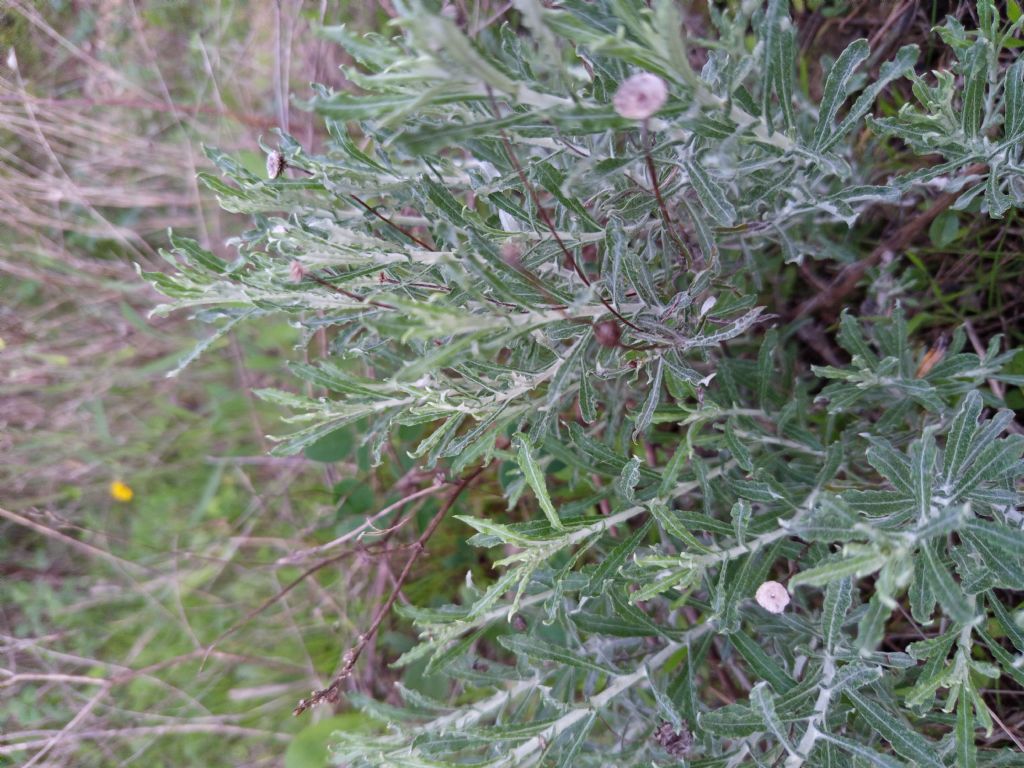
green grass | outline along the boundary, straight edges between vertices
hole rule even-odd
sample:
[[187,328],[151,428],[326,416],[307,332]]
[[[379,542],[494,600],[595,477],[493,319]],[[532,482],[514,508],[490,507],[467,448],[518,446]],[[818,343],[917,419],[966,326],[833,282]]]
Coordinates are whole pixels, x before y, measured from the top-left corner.
[[[283,555],[335,534],[338,514],[329,487],[353,472],[351,465],[266,458],[266,434],[281,430],[277,410],[252,398],[251,388],[283,381],[285,360],[303,358],[294,329],[265,324],[220,341],[179,379],[165,376],[208,330],[184,317],[148,317],[157,299],[138,279],[132,262],[158,268],[168,226],[199,238],[227,257],[225,241],[245,224],[219,213],[215,201],[195,184],[200,142],[246,151],[258,165],[257,138],[278,121],[273,74],[285,59],[273,47],[277,25],[292,55],[290,74],[294,89],[334,67],[329,48],[307,44],[310,23],[322,20],[289,5],[278,20],[271,8],[189,2],[140,4],[138,16],[118,4],[10,4],[1,11],[0,46],[16,50],[18,69],[0,71],[0,200],[6,215],[0,231],[0,453],[0,563],[0,765],[278,765],[293,736],[330,713],[298,721],[288,715],[296,700],[330,673],[366,610],[369,563],[322,569],[264,612],[245,618],[299,575],[302,568],[276,563]],[[322,743],[322,726],[302,740],[308,759],[289,758],[291,766],[323,765],[324,756],[308,757],[310,741]],[[114,480],[130,486],[134,498],[120,503],[109,493]],[[293,131],[308,118],[296,112]],[[362,9],[359,23],[376,23]]]

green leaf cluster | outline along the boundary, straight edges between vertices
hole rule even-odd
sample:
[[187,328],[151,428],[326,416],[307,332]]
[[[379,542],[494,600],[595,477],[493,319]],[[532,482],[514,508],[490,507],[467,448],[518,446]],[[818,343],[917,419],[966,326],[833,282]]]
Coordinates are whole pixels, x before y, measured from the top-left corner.
[[[402,607],[420,639],[395,665],[419,662],[455,681],[452,702],[436,702],[403,688],[407,709],[357,702],[393,728],[376,734],[338,732],[333,755],[340,764],[370,766],[669,764],[673,758],[654,735],[661,722],[691,734],[690,765],[1002,765],[1004,750],[977,747],[976,729],[994,729],[982,688],[995,678],[1020,682],[1024,638],[1013,614],[1024,580],[1021,483],[1024,443],[992,383],[1020,384],[996,338],[985,353],[965,353],[966,334],[957,330],[941,362],[926,370],[902,309],[866,323],[844,312],[835,334],[850,363],[802,370],[795,361],[795,325],[781,322],[763,288],[763,271],[806,258],[849,261],[837,243],[871,205],[900,202],[929,183],[967,189],[956,204],[999,217],[1019,201],[1019,137],[1024,128],[1020,65],[1001,58],[1020,22],[1000,22],[993,2],[980,2],[978,31],[949,20],[939,33],[956,58],[957,72],[918,75],[913,45],[871,71],[868,41],[854,40],[831,62],[816,100],[797,78],[796,30],[785,2],[708,4],[712,36],[694,38],[675,2],[521,0],[507,22],[472,31],[424,4],[402,4],[394,39],[325,30],[356,62],[344,72],[361,93],[318,87],[304,105],[324,118],[329,138],[317,151],[282,133],[279,148],[297,175],[261,180],[218,151],[207,152],[224,177],[203,176],[227,209],[254,217],[229,266],[185,239],[172,239],[175,273],[147,275],[178,307],[216,308],[227,324],[279,313],[327,341],[328,355],[293,367],[301,394],[266,389],[256,394],[287,409],[297,429],[277,439],[275,453],[297,454],[352,423],[376,460],[392,448],[455,477],[479,465],[494,466],[507,514],[460,509],[474,545],[489,551],[497,571],[491,584],[467,584],[460,605]],[[865,127],[943,162],[880,184],[853,144]],[[611,99],[624,79],[639,70],[662,77],[670,95],[663,109],[643,124],[617,115]],[[754,594],[769,579],[786,581],[793,602],[781,616],[760,608]],[[920,103],[874,118],[880,100],[907,83]],[[912,642],[886,632],[895,616],[921,635]]]

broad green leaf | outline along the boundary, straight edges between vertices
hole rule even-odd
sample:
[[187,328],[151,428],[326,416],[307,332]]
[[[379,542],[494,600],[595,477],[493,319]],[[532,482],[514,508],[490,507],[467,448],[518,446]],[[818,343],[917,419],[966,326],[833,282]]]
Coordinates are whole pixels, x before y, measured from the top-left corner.
[[1003,139],[1006,142],[1016,141],[1024,135],[1024,60],[1018,60],[1004,72],[1004,89],[1005,117]]
[[633,433],[634,440],[638,439],[646,430],[651,423],[655,410],[660,402],[663,365],[660,357],[650,378],[648,394],[637,417]]
[[664,720],[670,723],[675,731],[679,731],[683,729],[684,725],[681,714],[672,700],[659,684],[650,668],[645,668],[650,685],[651,692],[654,696],[658,709]]
[[706,633],[696,645],[687,642],[686,654],[676,672],[676,676],[672,683],[668,686],[667,693],[673,701],[677,703],[686,721],[692,724],[697,722],[699,707],[697,700],[696,682],[694,678],[696,668],[700,666],[706,658],[712,643],[712,633]]
[[833,479],[842,465],[844,457],[844,450],[842,442],[838,440],[827,446],[826,451],[825,459],[815,478],[815,485],[820,488]]
[[989,64],[987,43],[979,39],[969,50],[963,61],[964,71],[964,81],[961,112],[961,123],[964,134],[970,139],[977,137],[981,129],[984,113],[984,103]]
[[749,451],[736,434],[732,418],[725,423],[725,436],[726,444],[737,463],[745,472],[753,472],[754,468],[753,460]]
[[[958,533],[962,540],[971,547],[980,559],[980,563],[976,563],[989,578],[995,578],[996,583],[1007,589],[1024,590],[1024,552],[1020,548],[1012,549],[1007,547],[1007,538],[999,543],[992,537],[980,535],[976,532],[960,529]],[[973,559],[969,562],[975,563]]]
[[769,393],[778,382],[774,381],[773,370],[773,355],[778,343],[778,334],[777,329],[771,328],[766,333],[758,353],[758,401],[762,409],[768,407]]
[[546,482],[538,464],[532,454],[526,438],[519,434],[516,439],[518,443],[517,454],[518,464],[526,481],[536,496],[543,512],[554,529],[563,529],[564,525],[553,504],[547,489]]
[[844,751],[859,758],[868,764],[882,768],[904,768],[906,764],[856,741],[825,732],[819,736],[829,743],[834,744]]
[[304,455],[310,460],[320,462],[334,462],[342,460],[350,455],[355,445],[351,431],[343,428],[330,433],[305,448]]
[[867,609],[862,615],[858,625],[858,629],[855,647],[862,656],[866,653],[873,651],[878,648],[884,638],[885,626],[892,612],[892,608],[883,601],[879,593],[875,592],[869,599]]
[[468,656],[487,628],[485,627],[473,632],[467,633],[466,636],[430,657],[425,669],[426,674],[442,673],[453,666],[456,662]]
[[830,653],[842,639],[842,626],[852,601],[853,581],[849,576],[830,582],[827,587],[822,609],[821,623],[825,647]]
[[946,248],[956,240],[960,231],[960,220],[956,212],[947,210],[935,218],[929,228],[929,237],[933,245],[937,248],[942,249]]
[[729,634],[729,641],[759,677],[771,684],[772,688],[778,692],[783,693],[790,691],[796,686],[796,682],[762,649],[759,644],[742,631]]
[[913,494],[917,507],[918,520],[926,520],[931,514],[932,492],[932,485],[934,477],[934,467],[937,450],[931,430],[926,430],[925,434],[921,440],[912,446],[910,455],[911,465],[910,469],[913,486]]
[[662,502],[654,501],[648,505],[649,511],[669,535],[673,536],[688,545],[689,549],[696,552],[706,553],[711,551],[708,547],[698,541],[694,535],[689,529],[680,515]]
[[845,492],[842,497],[844,501],[848,503],[851,509],[865,516],[878,519],[878,521],[912,519],[916,506],[913,497],[903,492],[897,491],[865,491],[851,490]]
[[328,763],[333,732],[343,730],[350,733],[371,731],[375,722],[360,712],[348,712],[343,714],[333,716],[307,726],[297,733],[288,745],[283,758],[284,768],[324,768]]
[[903,454],[898,452],[886,441],[879,438],[869,437],[871,444],[866,453],[867,459],[876,470],[890,481],[897,490],[915,498],[915,489],[911,471],[910,460]]
[[716,238],[711,228],[706,221],[704,216],[697,210],[691,202],[683,197],[683,204],[687,211],[690,220],[693,224],[694,232],[703,257],[707,265],[713,272],[717,272],[719,267],[719,250]]
[[835,674],[830,685],[833,695],[837,695],[848,689],[857,689],[878,681],[883,675],[882,669],[876,666],[869,666],[865,664],[855,662],[840,667]]
[[446,93],[427,89],[421,95],[399,94],[362,95],[358,96],[345,92],[338,92],[326,97],[314,97],[307,105],[321,115],[339,121],[345,122],[372,119],[379,119],[384,115],[392,116],[406,113],[415,108],[429,106],[435,108],[439,108],[452,104],[463,103],[478,97],[473,96],[467,91],[453,90]]
[[877,367],[878,359],[867,342],[858,320],[850,311],[844,310],[840,317],[840,325],[837,340],[850,354],[858,356],[871,368]]
[[[765,731],[764,718],[751,706],[737,703],[702,712],[697,719],[702,729],[724,737],[734,738],[748,736]],[[805,721],[813,710],[818,688],[816,679],[812,678],[784,694],[777,694],[775,700],[776,713],[779,720],[791,727]]]
[[823,586],[833,581],[849,577],[859,577],[872,573],[880,568],[886,563],[887,559],[885,555],[877,553],[864,553],[830,560],[821,565],[796,574],[790,581],[790,589],[799,585],[816,586]]
[[943,473],[948,483],[952,483],[963,471],[963,461],[969,450],[978,422],[982,407],[982,398],[976,390],[972,390],[965,397],[961,403],[947,435],[943,461]]
[[635,498],[635,491],[641,478],[640,467],[642,463],[640,458],[634,456],[624,465],[619,477],[615,480],[615,489],[619,497],[626,503],[631,504]]
[[603,636],[618,637],[655,637],[659,635],[657,628],[653,628],[648,624],[625,619],[621,616],[616,614],[603,615],[581,610],[571,613],[570,618],[582,631]]
[[959,586],[954,580],[942,562],[937,552],[935,544],[931,542],[924,542],[920,548],[924,566],[924,575],[928,580],[936,598],[947,614],[957,623],[964,624],[971,622],[974,617],[974,611]]
[[956,712],[957,717],[955,735],[957,764],[959,768],[977,768],[977,748],[975,742],[975,734],[973,704],[969,690],[970,682],[966,680],[961,684]]
[[982,640],[991,653],[994,659],[998,662],[1000,670],[1006,675],[1012,679],[1019,685],[1024,685],[1024,671],[1020,670],[1018,666],[1018,658],[1008,652],[999,642],[994,639],[983,629],[977,628],[975,631]]
[[778,717],[775,708],[775,703],[773,695],[769,690],[766,682],[757,683],[751,690],[750,695],[751,705],[760,715],[768,729],[783,746],[790,755],[796,754],[794,746],[789,742],[788,730]]
[[987,602],[1002,630],[1020,654],[1024,654],[1024,628],[1015,621],[997,595],[989,591],[987,595]]
[[481,518],[460,515],[456,515],[455,519],[461,520],[481,533],[491,536],[497,541],[523,546],[529,546],[535,544],[537,540],[520,534],[510,527]]
[[606,554],[592,574],[586,591],[590,594],[595,594],[601,590],[605,581],[614,578],[620,569],[633,554],[636,549],[645,539],[653,523],[653,519],[649,518],[646,522],[627,538],[622,541]]
[[544,661],[578,668],[586,671],[610,674],[614,674],[615,670],[588,657],[573,652],[562,646],[553,644],[536,637],[529,637],[521,635],[506,635],[499,638],[498,642],[509,651],[523,656],[533,661]]
[[962,498],[984,482],[998,479],[1006,472],[1017,465],[1024,450],[1024,436],[1015,434],[991,443],[979,452],[973,462],[965,471],[955,486],[957,499]]
[[921,624],[927,626],[932,623],[932,615],[935,607],[936,599],[929,580],[926,575],[923,558],[915,558],[913,579],[909,591],[912,618]]
[[598,711],[593,711],[584,718],[581,724],[575,727],[570,733],[572,734],[567,745],[558,755],[557,768],[573,768],[576,757],[582,749],[593,727],[598,716]]
[[880,67],[878,75],[858,97],[847,113],[829,137],[817,148],[822,152],[828,151],[840,141],[861,121],[871,108],[878,97],[892,82],[912,72],[918,56],[918,47],[914,45],[906,45],[899,50],[893,60],[886,62]]
[[677,485],[679,474],[689,457],[689,451],[685,443],[681,442],[677,446],[663,473],[661,481],[658,490],[659,497],[663,498],[667,498]]
[[690,348],[704,348],[716,346],[722,342],[727,341],[740,335],[745,332],[761,318],[764,308],[757,307],[713,331],[699,335],[684,342],[684,346]]
[[843,498],[824,493],[812,509],[801,517],[797,525],[793,526],[793,532],[809,542],[819,541],[828,542],[850,541],[857,538],[854,527],[857,522],[857,517],[847,506]]
[[643,585],[634,593],[630,595],[631,603],[635,604],[662,594],[670,589],[684,590],[698,579],[699,573],[691,569],[679,568],[661,575],[655,579]]
[[1014,412],[1007,409],[1000,409],[987,421],[981,422],[976,430],[970,446],[961,463],[964,468],[972,466],[984,450],[988,449],[1007,428],[1015,417]]
[[942,768],[942,762],[938,759],[936,748],[914,730],[902,719],[878,703],[867,693],[860,690],[848,689],[843,693],[854,705],[858,714],[870,727],[891,744],[896,752],[916,765],[928,768]]
[[731,507],[730,513],[738,544],[744,544],[746,539],[746,531],[752,515],[752,508],[748,501],[741,499]]
[[581,415],[584,421],[589,424],[594,422],[597,417],[597,404],[595,392],[590,377],[585,370],[580,375],[579,405]]
[[686,161],[684,166],[700,202],[704,209],[716,222],[720,227],[731,227],[736,221],[736,212],[719,183],[706,171],[700,161]]
[[792,84],[794,64],[794,30],[788,12],[788,0],[769,0],[764,12],[763,43],[761,67],[761,77],[763,78],[761,111],[767,122],[769,133],[774,132],[774,106],[771,101],[773,94],[778,100],[783,118],[783,130],[787,131],[793,126]]
[[965,531],[976,534],[979,538],[983,539],[986,544],[990,544],[1002,550],[1013,557],[1019,557],[1024,554],[1024,530],[977,518],[964,522],[962,526]]
[[812,141],[812,150],[819,151],[834,128],[833,122],[849,93],[850,83],[856,69],[871,55],[867,40],[859,39],[849,44],[830,69],[823,92],[818,114],[818,121]]

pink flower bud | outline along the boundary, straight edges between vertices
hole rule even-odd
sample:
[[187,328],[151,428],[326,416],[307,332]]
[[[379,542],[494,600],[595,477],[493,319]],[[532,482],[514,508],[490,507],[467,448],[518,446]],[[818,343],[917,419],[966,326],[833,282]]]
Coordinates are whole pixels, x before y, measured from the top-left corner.
[[297,283],[302,281],[306,274],[306,269],[302,262],[294,259],[290,264],[289,271],[291,281]]
[[621,336],[621,330],[617,322],[613,320],[606,320],[594,325],[594,334],[599,344],[605,347],[613,348],[618,346]]
[[519,266],[522,255],[522,249],[518,243],[509,239],[500,246],[500,254],[503,260],[508,264],[515,266]]
[[266,170],[268,178],[272,180],[278,178],[283,172],[287,164],[282,153],[276,150],[269,153],[266,160]]
[[668,94],[666,83],[663,79],[653,74],[644,72],[631,76],[622,82],[614,95],[613,104],[616,112],[621,116],[629,119],[644,120],[658,112],[665,104]]
[[774,581],[765,581],[758,589],[755,596],[757,603],[766,610],[774,614],[781,614],[789,603],[790,599],[788,592],[784,586],[778,582]]

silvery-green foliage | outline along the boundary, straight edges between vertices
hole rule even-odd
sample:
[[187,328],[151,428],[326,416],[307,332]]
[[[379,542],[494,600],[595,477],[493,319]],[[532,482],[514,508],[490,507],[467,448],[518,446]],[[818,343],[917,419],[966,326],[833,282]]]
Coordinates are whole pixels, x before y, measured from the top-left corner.
[[979,202],[990,216],[1000,219],[1012,207],[1024,207],[1024,179],[1021,174],[1021,142],[1024,137],[1024,62],[1016,61],[1007,67],[1002,60],[1005,54],[1013,55],[1024,16],[1013,21],[1001,20],[994,0],[977,2],[978,30],[968,30],[952,16],[936,30],[955,55],[954,70],[912,76],[914,103],[904,104],[896,116],[870,120],[872,127],[884,134],[900,139],[920,155],[940,154],[946,161],[907,177],[907,182],[918,183],[928,180],[949,191],[962,193],[953,207],[977,210]]
[[[1020,486],[1024,443],[988,383],[1011,383],[997,339],[984,355],[967,353],[958,330],[943,361],[922,374],[902,310],[868,324],[844,313],[836,334],[851,363],[802,373],[794,364],[791,336],[761,292],[764,255],[849,259],[836,244],[869,204],[898,202],[916,184],[987,162],[986,211],[998,217],[1016,197],[1021,69],[998,58],[1007,33],[991,3],[980,3],[981,31],[943,27],[968,87],[958,92],[943,72],[932,87],[913,69],[919,52],[907,45],[867,77],[868,43],[855,40],[830,64],[819,104],[796,85],[795,30],[783,0],[712,5],[713,40],[689,40],[681,9],[673,2],[519,0],[517,22],[483,29],[472,37],[444,14],[404,4],[395,39],[325,29],[357,62],[344,72],[362,94],[318,88],[306,106],[324,117],[329,139],[317,154],[280,135],[286,165],[308,173],[263,180],[218,151],[207,152],[227,180],[203,176],[225,208],[254,217],[233,264],[223,264],[190,240],[173,238],[175,273],[147,275],[171,300],[222,324],[204,348],[235,324],[273,313],[291,316],[308,334],[329,330],[330,354],[293,372],[328,397],[259,391],[288,410],[296,429],[279,438],[275,453],[291,454],[356,421],[377,458],[402,427],[419,426],[419,442],[397,446],[427,467],[442,466],[452,476],[493,461],[510,507],[533,509],[528,521],[458,514],[472,545],[493,550],[500,573],[491,584],[467,584],[461,605],[402,607],[421,638],[396,664],[419,663],[458,682],[452,701],[441,702],[404,688],[405,710],[356,697],[352,701],[392,725],[373,735],[337,734],[336,759],[342,765],[668,765],[684,750],[692,765],[975,765],[1000,760],[1000,750],[976,748],[976,735],[994,728],[981,688],[1002,675],[1023,684],[1024,635],[1005,603],[1007,591],[1024,589]],[[947,163],[879,186],[851,148],[886,88],[909,79],[921,104],[870,124]],[[618,116],[610,104],[620,81],[637,70],[655,73],[669,83],[669,103],[645,126]],[[793,602],[783,615],[768,614],[752,598],[765,579],[787,579]],[[906,604],[922,635],[915,641],[886,637],[886,622]],[[732,704],[709,694],[728,678]]]

